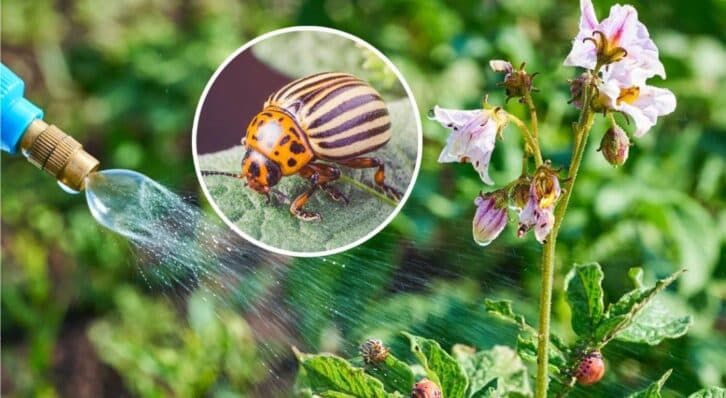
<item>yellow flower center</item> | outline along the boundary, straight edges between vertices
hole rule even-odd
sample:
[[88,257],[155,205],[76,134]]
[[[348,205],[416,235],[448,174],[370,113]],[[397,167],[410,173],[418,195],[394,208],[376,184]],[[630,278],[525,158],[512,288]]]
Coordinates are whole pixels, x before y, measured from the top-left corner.
[[620,89],[620,94],[617,99],[618,105],[623,102],[630,104],[632,104],[638,99],[640,92],[640,88],[636,86],[624,88]]
[[540,200],[539,203],[540,208],[544,208],[542,209],[548,208],[554,204],[557,198],[556,193],[550,186],[549,190],[544,192],[544,194]]
[[542,167],[537,172],[534,178],[535,189],[539,198],[539,208],[548,208],[554,204],[558,198],[558,194],[555,188],[553,178],[556,178],[553,173],[549,168]]

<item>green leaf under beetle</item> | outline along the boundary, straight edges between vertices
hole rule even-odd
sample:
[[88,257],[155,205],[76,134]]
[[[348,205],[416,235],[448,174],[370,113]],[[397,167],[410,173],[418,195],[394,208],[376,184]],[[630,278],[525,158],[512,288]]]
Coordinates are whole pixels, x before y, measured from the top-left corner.
[[726,398],[726,389],[719,387],[713,387],[702,389],[688,396],[688,398]]
[[305,373],[305,379],[313,393],[323,393],[330,394],[334,392],[340,394],[346,394],[359,397],[383,398],[387,396],[382,383],[375,378],[365,373],[363,369],[354,367],[342,358],[328,354],[315,355],[302,353],[294,349],[295,354]]
[[504,396],[514,392],[529,396],[532,392],[529,382],[527,369],[515,350],[505,346],[495,346],[491,349],[477,352],[471,347],[456,344],[452,349],[453,355],[461,365],[470,380],[469,395],[473,397],[485,397]]
[[663,386],[669,377],[672,371],[672,368],[662,375],[660,379],[656,381],[651,384],[645,389],[632,394],[627,398],[661,398],[661,390]]
[[366,365],[365,371],[382,382],[387,391],[397,391],[408,395],[415,381],[414,375],[409,365],[398,359],[393,355],[389,353],[384,361],[378,363]]
[[469,382],[467,377],[459,363],[446,352],[440,346],[436,341],[409,334],[404,332],[403,334],[409,339],[411,346],[411,351],[426,370],[428,378],[440,386],[445,398],[461,398],[465,397]]
[[595,263],[580,265],[575,265],[571,271],[567,275],[565,282],[567,297],[572,313],[572,325],[573,329],[578,336],[589,336],[594,333],[603,316],[604,309],[602,283],[603,277],[603,273],[599,264]]

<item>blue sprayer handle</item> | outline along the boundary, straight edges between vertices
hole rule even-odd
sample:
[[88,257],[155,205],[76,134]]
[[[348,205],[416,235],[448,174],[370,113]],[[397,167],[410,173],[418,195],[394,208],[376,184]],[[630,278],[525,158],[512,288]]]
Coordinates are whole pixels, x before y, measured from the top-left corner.
[[19,144],[26,130],[33,120],[43,118],[43,111],[24,97],[24,93],[25,85],[23,80],[3,64],[0,64],[0,102],[1,108],[0,112],[1,125],[0,130],[2,151],[8,152],[14,154],[18,152]]

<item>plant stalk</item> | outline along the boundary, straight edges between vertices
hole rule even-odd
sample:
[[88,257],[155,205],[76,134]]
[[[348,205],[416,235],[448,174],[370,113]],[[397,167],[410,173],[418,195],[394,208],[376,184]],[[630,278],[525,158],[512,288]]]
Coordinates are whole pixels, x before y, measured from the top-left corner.
[[[549,381],[548,370],[552,295],[554,278],[554,272],[556,245],[558,233],[566,212],[587,143],[587,139],[594,120],[594,113],[591,108],[592,87],[588,85],[586,90],[581,113],[578,122],[573,126],[575,141],[574,149],[566,182],[563,189],[563,195],[556,207],[554,215],[555,219],[553,227],[544,246],[542,257],[542,285],[540,299],[537,357],[537,373],[535,391],[535,398],[545,398],[547,394]],[[592,74],[597,75],[597,69]]]
[[535,144],[533,149],[534,153],[534,157],[537,168],[543,163],[543,159],[539,143],[539,139],[538,120],[536,108],[532,99],[531,91],[527,89],[524,92],[523,98],[528,108],[530,114],[531,128],[531,133],[532,139]]

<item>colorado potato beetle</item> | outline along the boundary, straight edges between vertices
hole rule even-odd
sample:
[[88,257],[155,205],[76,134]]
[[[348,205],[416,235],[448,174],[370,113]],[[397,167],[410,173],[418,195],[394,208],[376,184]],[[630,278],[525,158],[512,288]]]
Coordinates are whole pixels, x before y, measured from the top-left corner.
[[441,388],[436,384],[432,381],[427,378],[423,378],[415,384],[411,392],[411,398],[442,398],[443,396]]
[[385,167],[383,162],[373,157],[362,156],[383,147],[391,139],[391,122],[387,108],[379,93],[366,82],[351,74],[324,72],[294,80],[270,95],[264,103],[262,111],[251,120],[242,142],[246,150],[244,155],[240,174],[211,171],[202,171],[202,175],[224,175],[246,180],[246,185],[269,198],[270,194],[283,195],[272,188],[285,176],[297,174],[310,181],[311,187],[291,201],[290,212],[298,218],[306,221],[320,219],[320,214],[303,210],[303,206],[318,189],[325,191],[333,200],[348,203],[348,199],[330,183],[339,178],[341,173],[337,165],[358,169],[377,168],[374,177],[375,184],[389,196],[397,200],[401,197],[400,192],[385,183]]
[[380,340],[374,339],[369,339],[359,346],[359,352],[363,359],[366,364],[374,364],[384,362],[390,353],[388,348],[384,346]]
[[581,361],[575,371],[575,376],[579,384],[586,386],[594,384],[601,380],[605,372],[605,363],[602,354],[598,351],[593,351],[586,355]]

